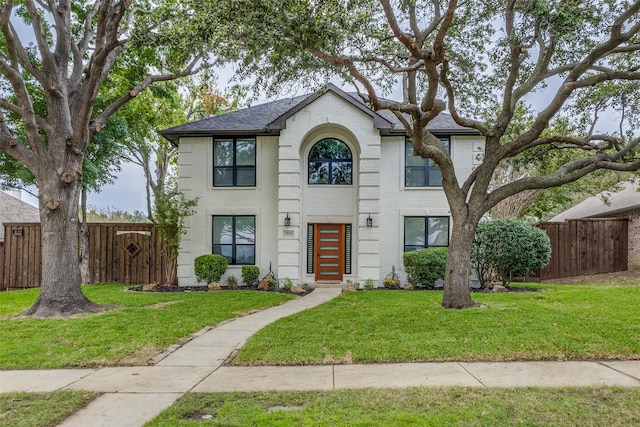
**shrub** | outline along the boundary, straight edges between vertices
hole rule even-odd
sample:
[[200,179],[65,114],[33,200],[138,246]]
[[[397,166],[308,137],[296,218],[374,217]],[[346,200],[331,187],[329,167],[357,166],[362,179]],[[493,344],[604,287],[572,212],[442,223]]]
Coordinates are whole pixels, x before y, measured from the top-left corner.
[[231,275],[227,278],[227,288],[230,289],[237,289],[238,285],[238,281],[236,277],[237,276]]
[[228,265],[228,261],[224,256],[217,254],[206,254],[197,257],[194,261],[194,265],[195,275],[198,282],[212,283],[213,282],[219,282],[221,277],[223,276],[227,269]]
[[284,279],[283,284],[283,288],[288,291],[293,287],[293,281],[288,277]]
[[492,221],[485,221],[480,223],[477,228],[472,249],[472,255],[479,280],[483,286],[494,278],[501,280],[504,285],[508,284],[514,276],[527,277],[532,271],[542,268],[548,264],[551,256],[551,249],[549,237],[544,231],[517,219],[509,218]]
[[369,278],[364,281],[364,285],[363,286],[365,290],[373,290],[375,286],[375,284],[374,280]]
[[250,286],[255,284],[259,276],[260,272],[259,267],[250,265],[242,265],[242,280],[245,285]]
[[431,287],[437,279],[443,279],[445,275],[448,252],[448,248],[442,247],[440,248],[430,248],[407,252],[403,254],[404,263],[408,276],[408,281],[414,285],[419,285]]

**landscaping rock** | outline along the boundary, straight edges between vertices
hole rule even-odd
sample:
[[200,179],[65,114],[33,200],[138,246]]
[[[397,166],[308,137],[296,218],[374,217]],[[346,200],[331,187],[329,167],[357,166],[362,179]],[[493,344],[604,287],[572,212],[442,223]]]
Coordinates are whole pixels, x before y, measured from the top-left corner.
[[217,283],[210,283],[208,286],[209,291],[219,291],[221,290],[221,286]]
[[289,290],[290,293],[297,295],[305,294],[306,292],[306,290],[301,287],[297,286],[292,286]]
[[434,283],[434,288],[436,289],[440,289],[444,288],[444,280],[442,279],[437,279]]
[[492,289],[492,292],[508,292],[508,289],[505,287],[501,285],[494,285]]
[[345,286],[342,290],[343,293],[353,292],[357,291],[356,287],[352,285]]
[[261,280],[259,284],[258,285],[257,290],[265,291],[269,291],[270,289],[269,282],[265,280]]
[[150,283],[143,285],[142,291],[155,291],[158,286],[158,283]]
[[414,288],[412,284],[406,284],[404,287],[405,290],[413,290]]

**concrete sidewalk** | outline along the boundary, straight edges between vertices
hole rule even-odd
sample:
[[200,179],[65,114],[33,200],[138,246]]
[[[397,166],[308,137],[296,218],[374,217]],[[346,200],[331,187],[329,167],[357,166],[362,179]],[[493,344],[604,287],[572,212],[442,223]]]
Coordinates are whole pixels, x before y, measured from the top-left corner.
[[154,366],[58,370],[0,371],[0,392],[21,391],[87,390],[106,393],[63,422],[60,426],[140,426],[171,405],[186,392],[325,390],[374,387],[444,386],[500,387],[545,386],[607,386],[640,387],[640,361],[609,361],[473,363],[460,362],[353,365],[232,367],[222,366],[225,360],[244,344],[247,338],[266,325],[278,319],[320,304],[338,295],[341,289],[317,289],[309,295],[263,311],[227,322],[200,334],[189,342],[167,355]]

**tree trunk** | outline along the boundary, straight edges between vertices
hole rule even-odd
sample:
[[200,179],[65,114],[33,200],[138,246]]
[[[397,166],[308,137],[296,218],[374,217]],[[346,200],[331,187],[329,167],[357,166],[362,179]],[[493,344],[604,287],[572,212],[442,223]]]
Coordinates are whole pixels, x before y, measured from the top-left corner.
[[451,308],[460,309],[478,305],[471,298],[469,283],[469,277],[471,261],[471,250],[476,227],[473,224],[466,221],[456,221],[454,217],[453,224],[452,235],[449,247],[446,269],[443,300],[442,306],[446,308]]
[[103,311],[104,306],[91,302],[82,292],[78,253],[78,206],[80,186],[79,180],[74,179],[70,184],[60,180],[56,172],[48,173],[45,179],[39,180],[39,197],[41,228],[42,266],[42,274],[40,294],[34,305],[24,313],[36,317],[66,317],[79,313]]

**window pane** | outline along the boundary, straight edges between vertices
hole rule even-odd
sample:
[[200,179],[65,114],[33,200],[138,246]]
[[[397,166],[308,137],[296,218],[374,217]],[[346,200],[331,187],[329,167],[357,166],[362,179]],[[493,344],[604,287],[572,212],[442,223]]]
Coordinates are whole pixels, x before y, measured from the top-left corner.
[[405,168],[405,186],[410,187],[421,187],[426,186],[426,174],[424,166],[418,167],[409,167]]
[[413,156],[413,146],[411,141],[407,140],[405,144],[405,166],[424,166],[425,159],[418,156]]
[[255,166],[255,149],[256,145],[255,140],[251,139],[245,140],[237,140],[236,145],[236,165],[243,166]]
[[233,186],[233,168],[223,167],[221,168],[214,168],[214,186]]
[[232,264],[232,245],[214,245],[213,248],[213,253],[221,255],[225,257],[229,263],[230,264]]
[[352,170],[352,162],[332,162],[331,164],[332,168],[331,173],[332,184],[351,184]]
[[237,245],[236,248],[236,260],[235,264],[240,264],[251,265],[255,264],[255,246],[251,245]]
[[449,217],[429,217],[428,220],[428,246],[448,246],[449,228]]
[[255,218],[252,216],[237,216],[236,219],[236,226],[235,230],[236,244],[251,244],[255,243]]
[[440,169],[436,164],[432,162],[432,163],[429,167],[429,180],[428,182],[429,186],[441,186],[442,184],[442,174]]
[[309,155],[309,159],[350,159],[352,158],[350,149],[341,141],[334,139],[324,139],[314,145]]
[[214,140],[214,166],[233,166],[233,140]]
[[233,244],[232,225],[232,216],[213,216],[213,241],[214,245],[223,244]]
[[414,246],[425,247],[425,218],[419,217],[405,217],[405,246]]
[[309,184],[329,184],[329,162],[317,162],[311,163],[310,161],[309,166]]
[[309,176],[308,180],[309,184],[327,184],[350,185],[352,182],[352,155],[348,146],[341,141],[329,138],[320,141],[314,145],[309,154]]
[[[442,186],[442,177],[441,170],[432,159],[423,159],[417,156],[413,156],[413,147],[411,141],[407,140],[405,144],[405,186],[410,187],[433,186]],[[446,149],[450,152],[450,142],[448,138],[440,138],[441,142],[445,145]]]
[[245,167],[237,169],[237,186],[255,186],[256,178],[256,174],[255,167]]

